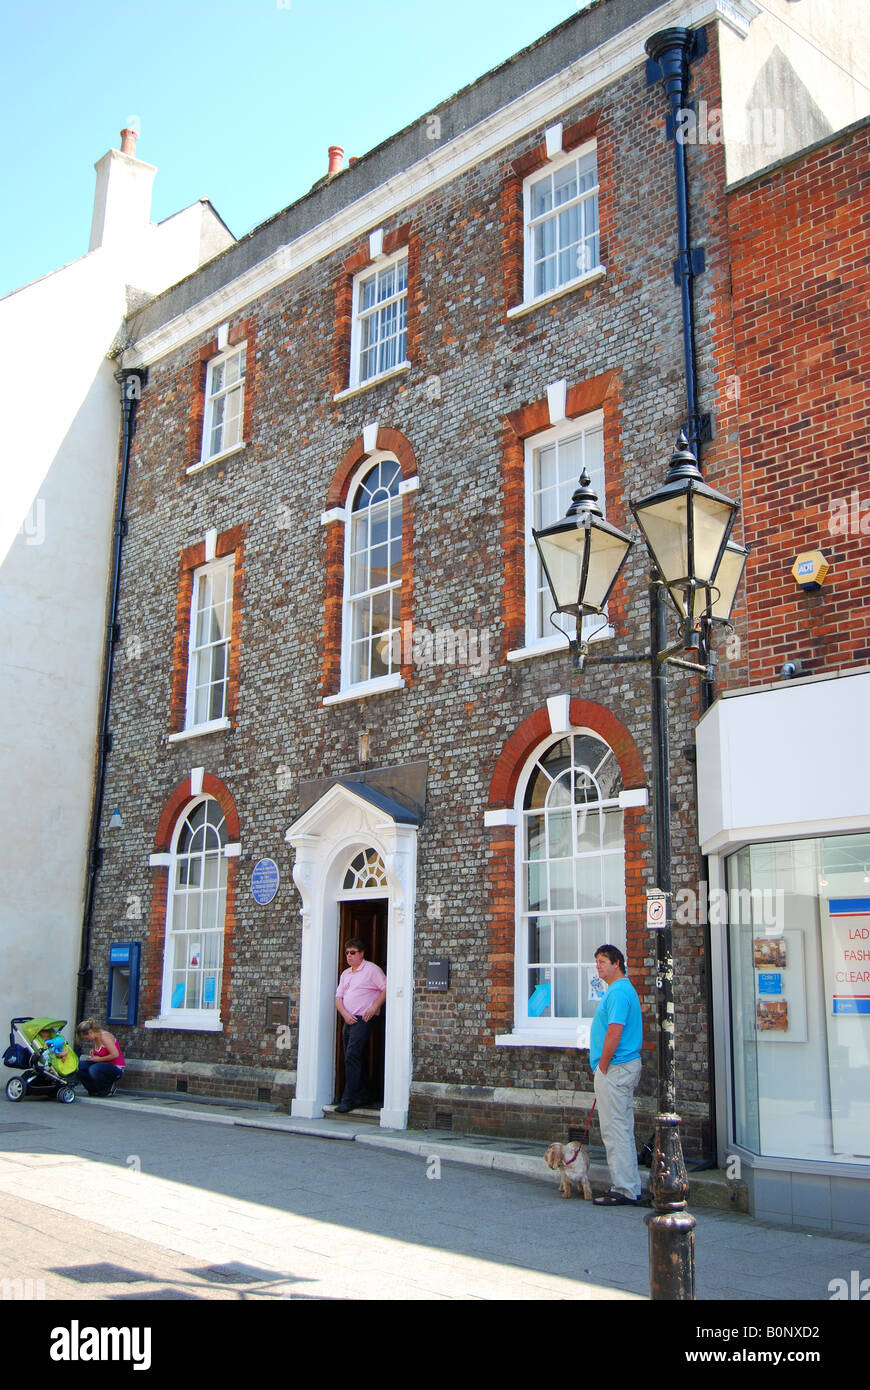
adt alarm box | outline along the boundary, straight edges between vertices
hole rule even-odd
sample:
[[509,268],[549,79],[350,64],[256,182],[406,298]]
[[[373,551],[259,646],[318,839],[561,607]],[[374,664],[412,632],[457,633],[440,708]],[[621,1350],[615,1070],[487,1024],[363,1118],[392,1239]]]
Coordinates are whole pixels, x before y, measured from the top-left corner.
[[113,943],[110,948],[107,1023],[134,1025],[137,1020],[137,1012],[141,946],[140,942]]

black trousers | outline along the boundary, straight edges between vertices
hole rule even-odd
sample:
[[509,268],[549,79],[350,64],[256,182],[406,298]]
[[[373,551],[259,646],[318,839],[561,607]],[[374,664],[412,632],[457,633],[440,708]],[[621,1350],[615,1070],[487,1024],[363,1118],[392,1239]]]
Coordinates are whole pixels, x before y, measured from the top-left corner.
[[358,1014],[355,1025],[344,1023],[342,1029],[342,1038],[345,1061],[345,1084],[341,1099],[342,1103],[358,1106],[368,1099],[370,1082],[364,1068],[363,1055],[366,1044],[375,1025],[375,1016],[367,1022]]

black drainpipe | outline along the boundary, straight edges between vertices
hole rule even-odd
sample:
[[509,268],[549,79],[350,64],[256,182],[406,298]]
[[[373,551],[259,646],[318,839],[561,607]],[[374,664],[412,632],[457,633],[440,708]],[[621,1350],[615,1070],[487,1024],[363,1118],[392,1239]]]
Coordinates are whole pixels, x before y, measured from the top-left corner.
[[687,179],[686,136],[693,128],[685,118],[678,120],[678,115],[690,110],[688,95],[690,62],[706,53],[705,32],[671,27],[648,38],[645,47],[651,61],[647,68],[647,82],[661,80],[670,106],[666,131],[674,146],[675,183],[678,230],[678,256],[673,269],[675,282],[680,288],[687,406],[687,435],[692,452],[700,462],[700,443],[710,438],[710,418],[699,414],[696,377],[693,308],[694,277],[705,269],[704,247],[690,248],[688,183]]
[[115,648],[120,636],[120,627],[117,620],[122,558],[123,539],[128,531],[125,510],[131,448],[135,429],[135,409],[148,376],[145,368],[134,368],[114,374],[120,385],[123,426],[122,453],[114,531],[112,585],[106,632],[106,643],[98,747],[98,759],[88,852],[86,890],[81,941],[75,1021],[81,1021],[85,1010],[85,997],[93,987],[93,971],[90,961],[90,943],[97,874],[102,863],[103,851],[99,841],[104,799],[107,755],[111,749],[112,737],[109,728],[110,700]]
[[[690,246],[689,203],[686,146],[686,136],[694,127],[685,113],[692,109],[689,100],[690,63],[706,52],[706,37],[703,30],[695,31],[683,28],[669,28],[648,38],[645,48],[650,61],[647,66],[647,83],[661,81],[670,107],[667,122],[667,134],[674,147],[675,188],[678,229],[678,256],[673,268],[674,280],[680,289],[687,410],[686,432],[691,450],[700,462],[701,444],[711,438],[710,414],[700,415],[698,407],[693,310],[694,304],[694,278],[705,269],[704,248]],[[711,963],[712,945],[709,912],[704,912],[704,985],[708,1030],[707,1078],[709,1102],[710,1149],[699,1166],[714,1166],[717,1160],[718,1144],[717,1132],[712,979]],[[702,678],[700,682],[702,713],[709,708],[713,697],[712,682]],[[709,868],[706,856],[700,856],[700,874],[705,894],[709,883]],[[694,744],[688,750],[693,766],[697,806],[697,769]]]

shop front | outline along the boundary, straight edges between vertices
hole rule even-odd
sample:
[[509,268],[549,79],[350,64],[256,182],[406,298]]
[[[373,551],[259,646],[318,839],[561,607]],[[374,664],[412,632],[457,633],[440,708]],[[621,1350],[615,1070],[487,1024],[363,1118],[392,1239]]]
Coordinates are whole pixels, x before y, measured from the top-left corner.
[[870,800],[862,729],[870,688],[866,671],[849,676],[777,685],[724,697],[702,719],[697,733],[701,850],[708,856],[709,880],[727,906],[727,918],[713,932],[716,1026],[716,1063],[720,1164],[748,1183],[755,1216],[836,1231],[870,1234]]

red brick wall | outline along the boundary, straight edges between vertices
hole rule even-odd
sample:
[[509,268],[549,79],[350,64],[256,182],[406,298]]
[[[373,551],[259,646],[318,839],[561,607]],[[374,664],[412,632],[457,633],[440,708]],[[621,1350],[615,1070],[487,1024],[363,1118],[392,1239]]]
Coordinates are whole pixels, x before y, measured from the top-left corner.
[[[868,481],[870,348],[867,313],[870,296],[870,215],[866,193],[870,155],[870,127],[866,124],[732,191],[728,203],[732,266],[735,377],[730,390],[739,431],[746,537],[753,549],[747,566],[746,593],[749,627],[748,678],[754,682],[773,680],[785,659],[801,656],[812,673],[865,664],[870,660],[870,485]],[[820,593],[805,596],[789,573],[797,553],[821,549],[833,568]],[[832,533],[831,522],[837,515],[854,522],[856,501],[859,527],[846,534]],[[862,535],[860,516],[868,518]]]

